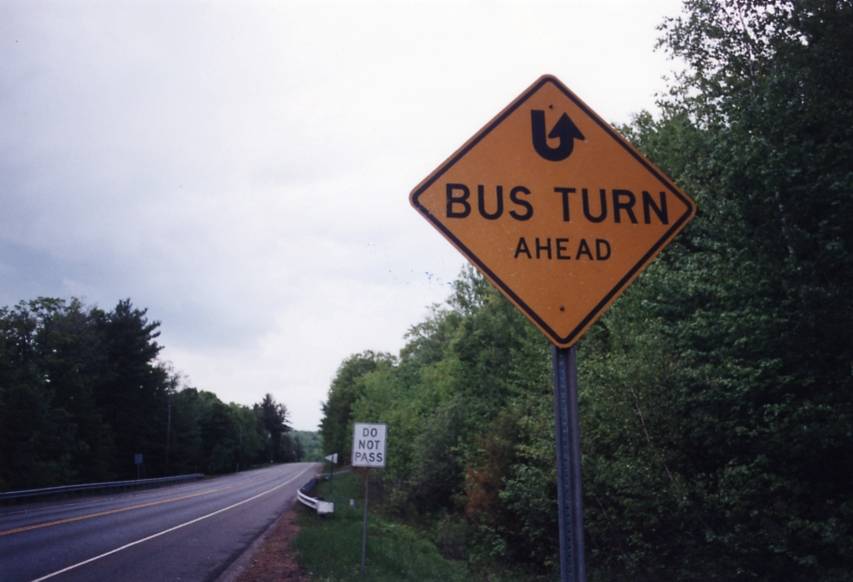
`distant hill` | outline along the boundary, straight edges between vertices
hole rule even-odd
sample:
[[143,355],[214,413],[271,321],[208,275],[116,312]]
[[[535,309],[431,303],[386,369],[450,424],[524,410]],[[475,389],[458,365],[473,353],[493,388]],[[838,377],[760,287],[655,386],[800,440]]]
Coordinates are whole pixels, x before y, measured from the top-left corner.
[[303,451],[303,461],[323,461],[322,439],[318,431],[299,431],[297,430],[290,433],[292,439],[299,442]]

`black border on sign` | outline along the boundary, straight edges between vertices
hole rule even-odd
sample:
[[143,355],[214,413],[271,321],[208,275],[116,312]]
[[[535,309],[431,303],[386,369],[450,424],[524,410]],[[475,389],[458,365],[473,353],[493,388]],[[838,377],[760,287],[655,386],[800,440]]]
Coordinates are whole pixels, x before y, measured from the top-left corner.
[[[640,154],[608,123],[604,121],[558,79],[551,75],[543,75],[470,139],[411,192],[410,199],[412,206],[428,220],[447,238],[480,270],[491,280],[543,330],[549,335],[553,343],[567,347],[573,345],[589,324],[599,316],[611,300],[625,288],[630,282],[686,223],[696,213],[696,206],[693,200],[681,193],[665,175]],[[687,209],[662,236],[616,284],[604,297],[568,335],[561,336],[541,319],[538,314],[490,269],[439,220],[424,206],[419,202],[419,196],[463,158],[483,139],[524,103],[546,83],[551,83],[619,144],[628,153],[654,176],[666,189],[685,203]]]

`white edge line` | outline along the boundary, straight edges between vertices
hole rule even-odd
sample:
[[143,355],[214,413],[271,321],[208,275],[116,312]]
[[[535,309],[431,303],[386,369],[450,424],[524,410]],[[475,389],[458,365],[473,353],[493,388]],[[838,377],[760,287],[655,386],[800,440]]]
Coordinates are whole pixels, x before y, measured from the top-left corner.
[[291,483],[300,477],[312,467],[310,465],[295,476],[288,480],[251,497],[221,509],[140,539],[101,554],[32,580],[31,582],[41,582],[82,566],[161,536],[235,508],[270,493]]

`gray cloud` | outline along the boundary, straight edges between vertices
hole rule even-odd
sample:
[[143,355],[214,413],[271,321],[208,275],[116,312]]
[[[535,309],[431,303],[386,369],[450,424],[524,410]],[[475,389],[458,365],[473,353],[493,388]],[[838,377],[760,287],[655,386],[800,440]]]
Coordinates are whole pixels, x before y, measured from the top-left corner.
[[463,260],[408,207],[407,192],[537,76],[547,71],[558,75],[606,116],[621,121],[650,103],[667,65],[651,52],[661,14],[677,10],[677,0],[658,3],[578,2],[329,3],[317,2],[6,2],[0,12],[0,219],[0,302],[7,304],[37,295],[80,296],[107,309],[126,296],[163,323],[164,354],[197,385],[217,391],[223,399],[250,403],[269,390],[293,409],[295,425],[310,429],[319,419],[319,406],[339,361],[351,352],[369,348],[396,351],[407,328],[423,316],[428,305],[442,299]]

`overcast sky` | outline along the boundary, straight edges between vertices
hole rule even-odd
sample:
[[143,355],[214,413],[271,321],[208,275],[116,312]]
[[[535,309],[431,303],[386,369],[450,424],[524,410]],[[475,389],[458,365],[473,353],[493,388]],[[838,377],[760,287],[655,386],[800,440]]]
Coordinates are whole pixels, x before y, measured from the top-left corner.
[[619,0],[394,2],[245,2],[2,1],[0,13],[0,306],[39,296],[77,297],[108,310],[126,296],[162,323],[163,358],[184,374],[188,384],[217,393],[222,400],[251,404],[269,391],[289,408],[296,429],[316,429],[329,383],[343,357],[367,349],[398,352],[408,328],[425,317],[429,304],[442,301],[464,262],[460,255],[408,205],[408,194],[423,178],[540,75],[553,73],[607,120],[621,124],[643,109],[651,109],[674,65],[654,49],[658,23],[679,11],[679,0]]

